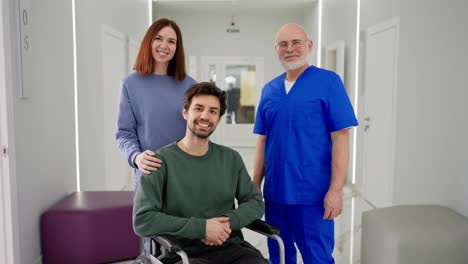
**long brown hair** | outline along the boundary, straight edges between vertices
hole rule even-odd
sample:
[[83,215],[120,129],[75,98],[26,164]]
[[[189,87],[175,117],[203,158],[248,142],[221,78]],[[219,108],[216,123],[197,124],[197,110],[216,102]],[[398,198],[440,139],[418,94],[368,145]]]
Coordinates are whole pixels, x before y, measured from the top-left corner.
[[182,36],[180,29],[177,24],[173,21],[165,18],[161,18],[153,23],[148,29],[142,41],[134,67],[134,70],[138,72],[141,76],[142,75],[152,74],[155,66],[155,62],[152,55],[152,50],[151,45],[154,38],[161,29],[168,26],[172,28],[175,32],[177,37],[176,44],[176,50],[174,56],[170,61],[168,67],[167,74],[175,78],[175,80],[179,81],[183,80],[186,76],[185,59]]

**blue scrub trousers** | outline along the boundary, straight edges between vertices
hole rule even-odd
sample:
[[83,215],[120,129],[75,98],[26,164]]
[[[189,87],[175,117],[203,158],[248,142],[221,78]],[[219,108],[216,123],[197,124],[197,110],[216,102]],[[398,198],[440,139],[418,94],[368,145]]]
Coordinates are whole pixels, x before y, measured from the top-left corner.
[[[284,242],[285,246],[285,252],[286,264],[297,264],[297,253],[294,243],[296,243],[301,253],[304,264],[334,264],[335,262],[332,256],[334,245],[334,221],[322,219],[324,212],[323,206],[309,205],[287,205],[279,204],[269,201],[265,201],[265,220],[281,230],[280,235]],[[268,245],[271,264],[279,264],[279,249],[276,241],[268,238]]]

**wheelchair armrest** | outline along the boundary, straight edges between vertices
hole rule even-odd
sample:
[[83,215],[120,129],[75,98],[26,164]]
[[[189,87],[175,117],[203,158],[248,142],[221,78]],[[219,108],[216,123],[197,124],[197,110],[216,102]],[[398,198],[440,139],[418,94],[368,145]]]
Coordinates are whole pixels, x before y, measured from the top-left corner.
[[159,235],[155,236],[151,236],[151,239],[155,241],[158,244],[165,248],[167,252],[174,253],[181,251],[181,247],[178,241],[179,241],[177,237],[170,235]]
[[256,232],[267,236],[278,235],[280,234],[280,230],[272,225],[262,220],[257,219],[257,220],[246,226],[246,228]]
[[[181,251],[181,247],[179,241],[177,237],[170,235],[159,235],[151,237],[155,242],[165,248],[168,252],[175,253]],[[245,227],[253,231],[267,236],[278,235],[280,234],[280,230],[272,225],[262,220],[258,219]]]

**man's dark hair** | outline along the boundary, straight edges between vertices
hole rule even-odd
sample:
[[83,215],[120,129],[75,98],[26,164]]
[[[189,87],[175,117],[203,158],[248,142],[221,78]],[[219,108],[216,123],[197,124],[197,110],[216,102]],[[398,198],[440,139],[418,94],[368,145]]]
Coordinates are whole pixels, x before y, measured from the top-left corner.
[[206,82],[201,82],[193,85],[185,92],[184,97],[184,101],[183,105],[184,109],[188,111],[190,105],[193,97],[199,95],[211,95],[215,96],[219,99],[220,105],[220,117],[224,115],[227,107],[226,96],[226,92],[217,87],[214,83]]

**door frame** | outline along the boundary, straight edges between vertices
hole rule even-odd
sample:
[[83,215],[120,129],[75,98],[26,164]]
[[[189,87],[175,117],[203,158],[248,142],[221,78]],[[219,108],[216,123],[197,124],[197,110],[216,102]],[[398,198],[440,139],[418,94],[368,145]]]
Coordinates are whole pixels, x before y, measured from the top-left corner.
[[[15,35],[11,31],[10,23],[12,18],[17,17],[13,14],[7,11],[9,6],[2,1],[0,5],[0,12],[1,16],[0,21],[0,150],[0,240],[0,263],[15,263],[18,258],[15,254],[15,248],[18,248],[14,242],[17,235],[13,219],[15,218],[13,213],[15,212],[14,197],[13,171],[10,171],[10,165],[13,164],[10,158],[10,153],[14,153],[13,138],[12,134],[9,138],[8,120],[13,120],[11,114],[8,110],[9,102],[12,103],[11,93],[7,93],[7,86],[14,87],[16,85],[7,85],[7,68],[9,59],[14,60],[17,58],[6,54],[15,54],[13,49],[7,41],[11,35]],[[2,153],[5,145],[7,153]],[[14,67],[11,67],[11,71],[15,71]],[[11,77],[8,82],[12,82]]]
[[[198,76],[198,81],[206,81],[209,75],[209,65],[216,65],[217,70],[219,70],[218,75],[225,76],[225,69],[222,65],[235,64],[244,64],[255,65],[256,76],[255,107],[254,113],[256,113],[262,90],[264,83],[264,58],[256,56],[201,56],[201,70]],[[253,133],[253,124],[225,124],[225,120],[223,118],[218,126],[217,131],[213,134],[212,139],[224,145],[234,148],[238,147],[245,148],[255,147],[256,137]],[[231,134],[226,131],[229,126],[234,126],[238,128],[233,134],[237,134],[248,129],[249,133],[244,140],[227,140],[228,134]],[[221,88],[223,86],[221,78],[216,78],[216,85]]]
[[[390,170],[389,174],[392,178],[391,185],[386,187],[391,188],[392,197],[390,199],[392,204],[394,203],[395,189],[394,190],[395,172],[395,152],[396,130],[397,101],[398,75],[398,65],[399,43],[399,32],[400,20],[398,16],[390,19],[366,29],[365,34],[365,62],[367,59],[368,48],[367,43],[372,36],[381,32],[394,28],[396,32],[394,42],[395,50],[393,74],[392,101],[391,118],[390,122],[391,126],[390,137]],[[363,135],[364,140],[364,144],[362,152],[363,161],[362,170],[362,187],[361,192],[364,197],[362,198],[366,199],[365,195],[366,187],[366,168],[365,163],[368,149],[366,137],[367,136]],[[364,104],[363,119],[368,115],[367,110],[367,92],[366,81],[364,77],[362,93],[364,96]],[[364,73],[367,66],[364,62]]]
[[[116,124],[117,120],[109,122],[109,116],[106,116],[107,112],[109,111],[113,113],[112,118],[116,118],[114,110],[118,107],[118,99],[116,100],[109,98],[112,95],[103,97],[103,112],[102,112],[104,120],[103,125],[104,140],[103,144],[104,152],[104,181],[103,186],[104,190],[133,190],[133,170],[129,167],[127,163],[123,158],[117,147],[114,140],[110,141],[107,132],[109,132],[106,125],[112,124]],[[124,61],[121,69],[124,75],[130,73],[133,66],[133,62],[130,57],[130,47],[137,50],[133,55],[137,56],[138,44],[135,40],[131,40],[126,34],[106,24],[101,24],[101,85],[105,95],[106,91],[105,92],[107,80],[103,77],[107,77],[104,70],[104,55],[108,49],[105,39],[109,37],[118,40],[123,47]],[[122,175],[116,175],[109,172],[110,164],[115,164],[116,161],[120,164],[114,166],[122,166]],[[115,107],[105,108],[108,106],[116,103]],[[115,183],[119,180],[119,176],[122,176],[119,183]],[[114,95],[118,97],[118,92]],[[110,130],[115,132],[115,128]],[[120,73],[118,76],[122,76]]]

